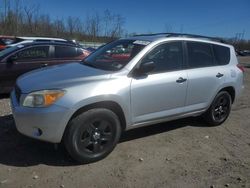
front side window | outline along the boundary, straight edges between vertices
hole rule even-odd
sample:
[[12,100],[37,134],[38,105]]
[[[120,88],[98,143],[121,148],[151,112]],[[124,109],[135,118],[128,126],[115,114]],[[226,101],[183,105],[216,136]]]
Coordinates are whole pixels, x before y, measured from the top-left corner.
[[132,40],[128,40],[124,39],[125,40],[118,40],[110,43],[102,47],[93,53],[85,59],[83,63],[86,65],[94,67],[100,69],[111,71],[116,71],[121,69],[126,65],[127,65],[129,61],[139,53],[145,46],[149,44],[149,42],[147,41]]
[[36,46],[38,47],[33,47],[25,49],[17,53],[11,57],[13,59],[17,61],[23,61],[28,60],[41,59],[48,58],[49,56],[49,46]]
[[69,58],[76,57],[77,55],[77,49],[76,47],[66,46],[55,46],[55,58]]
[[141,64],[153,61],[155,65],[155,69],[150,73],[157,73],[166,72],[170,71],[179,70],[182,68],[183,56],[182,42],[170,42],[168,43],[162,44],[156,47],[150,52],[141,60]]
[[214,65],[214,60],[211,45],[207,43],[195,42],[187,42],[188,60],[188,61],[189,68],[196,68],[212,66]]

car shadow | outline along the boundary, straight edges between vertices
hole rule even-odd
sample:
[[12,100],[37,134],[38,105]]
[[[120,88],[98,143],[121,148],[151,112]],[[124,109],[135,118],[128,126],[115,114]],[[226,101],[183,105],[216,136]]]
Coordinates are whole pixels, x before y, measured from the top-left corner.
[[[0,116],[0,164],[9,166],[22,167],[35,166],[33,165],[43,164],[51,166],[70,166],[79,165],[70,158],[67,154],[62,146],[39,141],[26,137],[20,134],[16,129],[13,117],[11,114],[6,116]],[[206,126],[192,118],[180,119],[182,120],[168,122],[135,129],[124,132],[120,140],[120,143],[142,138],[145,137],[162,133],[181,128],[187,126]]]
[[124,132],[120,140],[120,143],[145,137],[162,133],[170,131],[184,127],[189,126],[202,127],[206,127],[207,125],[196,118],[185,118],[177,120],[161,123],[160,123],[144,127],[142,127],[126,131],[127,132]]

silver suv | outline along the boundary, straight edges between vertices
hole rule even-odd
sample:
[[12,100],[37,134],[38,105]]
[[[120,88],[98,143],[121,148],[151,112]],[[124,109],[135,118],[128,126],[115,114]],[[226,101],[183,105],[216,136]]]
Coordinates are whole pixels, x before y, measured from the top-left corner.
[[114,41],[102,47],[80,63],[61,65],[34,71],[26,74],[19,78],[11,95],[13,115],[19,132],[30,137],[54,143],[63,142],[70,155],[76,160],[82,163],[94,162],[107,156],[114,148],[119,140],[121,133],[126,130],[157,123],[192,116],[202,116],[209,125],[218,125],[224,122],[229,115],[232,104],[242,91],[243,85],[243,69],[238,63],[233,46],[223,43],[217,39],[194,35],[180,34],[155,34],[153,35],[142,35]]

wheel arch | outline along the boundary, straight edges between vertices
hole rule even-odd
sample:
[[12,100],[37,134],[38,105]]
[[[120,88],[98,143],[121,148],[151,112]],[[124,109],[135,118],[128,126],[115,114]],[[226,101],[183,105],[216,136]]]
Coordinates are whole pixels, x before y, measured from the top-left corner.
[[228,86],[223,88],[218,92],[218,93],[222,91],[225,91],[229,93],[231,97],[232,101],[233,104],[235,100],[235,88],[232,86]]
[[[118,117],[120,121],[122,130],[123,132],[126,128],[126,126],[127,124],[124,112],[122,108],[117,102],[111,101],[107,100],[109,101],[104,101],[92,103],[82,107],[75,111],[73,115],[71,117],[69,121],[80,114],[87,111],[91,109],[98,108],[103,108],[108,109],[115,113]],[[66,127],[67,128],[68,124]]]

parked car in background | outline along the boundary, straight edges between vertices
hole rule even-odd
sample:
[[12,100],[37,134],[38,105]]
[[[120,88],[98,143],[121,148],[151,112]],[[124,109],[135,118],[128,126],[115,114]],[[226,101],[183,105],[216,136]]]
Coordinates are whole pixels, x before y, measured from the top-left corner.
[[15,46],[21,44],[35,42],[52,42],[56,41],[61,42],[70,42],[74,43],[74,41],[67,41],[66,39],[58,38],[39,37],[23,37],[5,36],[0,36],[0,51],[6,48]]
[[188,117],[202,116],[206,123],[211,126],[220,125],[227,119],[230,113],[232,103],[238,98],[243,88],[243,67],[238,63],[233,46],[223,43],[219,40],[203,36],[179,34],[152,34],[132,37],[111,42],[90,55],[81,63],[68,64],[26,74],[17,80],[15,88],[11,94],[11,101],[13,114],[18,132],[33,138],[54,143],[63,143],[71,156],[76,160],[82,163],[94,162],[107,156],[116,146],[123,131],[152,124]]
[[15,39],[15,37],[11,36],[6,36],[0,35],[0,51],[6,48],[8,44],[9,45],[11,44],[14,43]]
[[250,56],[250,50],[243,50],[243,55],[246,56]]
[[19,44],[12,47],[4,50],[0,52],[0,93],[9,93],[12,89],[18,76],[22,75],[22,74],[35,69],[59,64],[63,64],[71,62],[75,62],[83,60],[85,57],[89,55],[89,52],[76,45],[75,44],[61,41],[62,42],[36,42]]
[[7,47],[11,47],[22,44],[26,43],[37,42],[68,42],[75,43],[72,41],[67,41],[66,39],[58,38],[41,37],[15,37],[15,41],[8,45],[7,46]]
[[242,56],[250,56],[250,50],[236,50],[237,55]]

